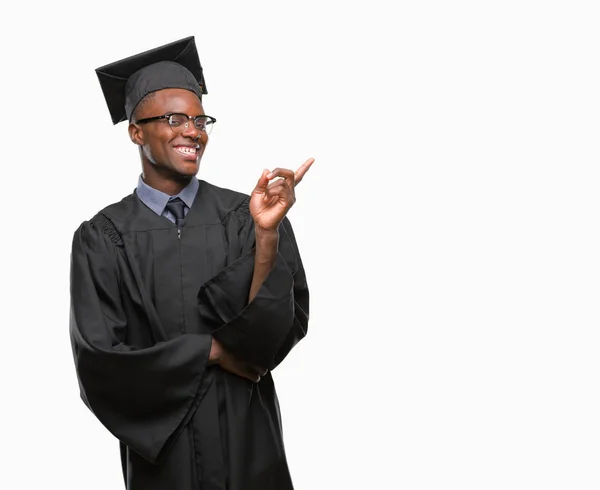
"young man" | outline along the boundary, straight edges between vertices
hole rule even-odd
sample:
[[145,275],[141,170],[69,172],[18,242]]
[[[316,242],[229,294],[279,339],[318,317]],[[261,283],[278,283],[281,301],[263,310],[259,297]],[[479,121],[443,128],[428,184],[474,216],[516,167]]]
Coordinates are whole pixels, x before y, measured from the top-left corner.
[[129,119],[129,137],[139,147],[143,172],[135,192],[83,223],[75,233],[72,252],[71,289],[71,338],[82,399],[104,425],[119,439],[126,487],[131,490],[285,490],[293,488],[286,462],[278,402],[270,372],[306,334],[308,321],[308,287],[290,222],[285,216],[295,200],[294,189],[314,161],[310,158],[295,172],[286,169],[264,170],[250,196],[211,185],[195,177],[215,119],[203,113],[202,98],[206,88],[193,36],[97,69],[97,73],[114,123]]

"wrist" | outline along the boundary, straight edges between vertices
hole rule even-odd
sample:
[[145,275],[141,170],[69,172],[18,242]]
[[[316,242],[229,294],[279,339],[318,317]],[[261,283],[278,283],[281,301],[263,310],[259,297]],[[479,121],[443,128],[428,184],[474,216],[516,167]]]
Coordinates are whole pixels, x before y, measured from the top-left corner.
[[268,266],[272,266],[278,253],[278,248],[279,234],[277,230],[274,231],[256,230],[256,242],[255,259],[258,264],[264,264]]
[[255,232],[256,240],[266,241],[270,241],[277,240],[279,236],[278,228],[272,229],[267,229],[260,226],[255,223]]
[[208,364],[210,365],[219,364],[221,360],[222,354],[222,350],[220,345],[218,341],[213,338],[212,340],[211,347],[209,355]]

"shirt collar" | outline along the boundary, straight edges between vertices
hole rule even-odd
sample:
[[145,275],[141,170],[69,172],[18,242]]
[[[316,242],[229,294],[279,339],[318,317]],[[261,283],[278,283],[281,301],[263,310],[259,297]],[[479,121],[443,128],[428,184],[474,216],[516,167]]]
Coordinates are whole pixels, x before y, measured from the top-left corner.
[[191,179],[190,183],[175,196],[171,196],[147,185],[140,174],[136,191],[137,195],[142,202],[154,212],[158,215],[162,215],[168,202],[172,198],[178,197],[184,202],[188,208],[191,208],[197,193],[199,187],[199,183],[198,179],[194,178]]

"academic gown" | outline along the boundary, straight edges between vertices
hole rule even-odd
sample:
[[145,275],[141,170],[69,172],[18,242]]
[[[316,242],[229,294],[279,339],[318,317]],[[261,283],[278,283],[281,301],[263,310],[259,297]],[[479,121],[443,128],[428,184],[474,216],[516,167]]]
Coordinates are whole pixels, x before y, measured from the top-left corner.
[[276,262],[253,301],[247,304],[253,274],[255,237],[248,196],[200,181],[199,190],[180,230],[166,218],[155,214],[140,201],[135,192],[82,224],[75,233],[72,250],[70,333],[82,400],[110,432],[119,439],[126,489],[136,490],[285,490],[293,488],[286,461],[279,405],[270,372],[256,384],[207,363],[213,336],[238,357],[273,370],[307,333],[309,298],[306,278],[290,222],[286,217],[279,227],[279,249]]

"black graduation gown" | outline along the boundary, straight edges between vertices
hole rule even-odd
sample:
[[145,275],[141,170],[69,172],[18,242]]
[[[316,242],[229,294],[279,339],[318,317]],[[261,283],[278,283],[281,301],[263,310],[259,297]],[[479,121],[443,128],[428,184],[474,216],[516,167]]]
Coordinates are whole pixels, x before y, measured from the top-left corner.
[[279,253],[274,266],[251,304],[247,303],[254,265],[254,229],[248,206],[248,196],[200,181],[198,193],[178,237],[177,227],[166,218],[156,215],[140,201],[135,192],[82,224],[74,235],[71,268],[71,339],[82,399],[107,429],[119,439],[126,486],[131,490],[285,490],[293,488],[285,457],[278,401],[270,372],[257,385],[214,366],[206,366],[213,335],[234,354],[273,370],[307,332],[309,297],[305,275],[290,222],[286,217],[279,228]]

